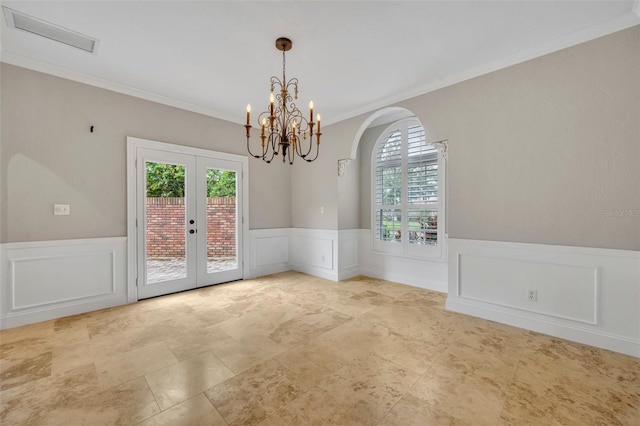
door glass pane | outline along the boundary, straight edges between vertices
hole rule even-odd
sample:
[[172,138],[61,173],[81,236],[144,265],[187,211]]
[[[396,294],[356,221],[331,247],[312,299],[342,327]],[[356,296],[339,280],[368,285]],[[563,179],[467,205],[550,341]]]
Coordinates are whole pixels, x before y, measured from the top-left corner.
[[238,268],[237,255],[237,229],[236,172],[211,168],[207,168],[207,273],[211,273],[234,269]]
[[146,162],[146,259],[147,285],[166,281],[187,278],[187,273],[185,238],[185,166],[180,165],[152,162]]

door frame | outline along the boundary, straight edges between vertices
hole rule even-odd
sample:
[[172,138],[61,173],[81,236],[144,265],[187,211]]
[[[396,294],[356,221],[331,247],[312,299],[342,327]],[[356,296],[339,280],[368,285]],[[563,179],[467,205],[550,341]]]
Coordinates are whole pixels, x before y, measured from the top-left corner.
[[127,147],[127,299],[129,304],[138,301],[137,288],[138,257],[137,252],[137,195],[136,170],[137,148],[146,148],[180,154],[184,154],[226,160],[241,163],[242,167],[241,181],[242,185],[242,208],[238,241],[242,246],[242,263],[241,267],[243,279],[249,276],[249,257],[250,253],[249,224],[249,176],[248,157],[235,154],[231,154],[174,144],[127,136]]

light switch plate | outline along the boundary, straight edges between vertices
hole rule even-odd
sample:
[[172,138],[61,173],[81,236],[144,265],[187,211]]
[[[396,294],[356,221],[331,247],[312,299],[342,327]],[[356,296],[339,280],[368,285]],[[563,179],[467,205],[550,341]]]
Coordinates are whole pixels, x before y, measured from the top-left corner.
[[70,215],[70,205],[68,204],[54,204],[54,215]]

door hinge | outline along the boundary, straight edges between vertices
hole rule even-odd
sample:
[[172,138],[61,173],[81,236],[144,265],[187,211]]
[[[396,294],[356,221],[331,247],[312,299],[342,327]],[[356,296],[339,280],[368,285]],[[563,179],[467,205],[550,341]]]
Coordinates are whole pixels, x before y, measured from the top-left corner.
[[136,229],[138,226],[138,220],[136,217],[135,224]]
[[138,278],[136,278],[135,282],[136,280],[136,287],[138,287]]

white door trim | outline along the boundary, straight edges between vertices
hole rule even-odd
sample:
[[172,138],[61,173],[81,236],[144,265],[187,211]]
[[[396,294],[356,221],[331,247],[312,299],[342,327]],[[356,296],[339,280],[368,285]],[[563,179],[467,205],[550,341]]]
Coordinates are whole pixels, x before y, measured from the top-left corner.
[[219,152],[133,137],[127,137],[127,300],[129,304],[138,300],[136,283],[138,267],[137,262],[136,203],[137,198],[136,177],[136,152],[138,148],[145,148],[183,154],[233,161],[242,163],[242,207],[241,234],[239,238],[242,244],[242,253],[243,263],[242,267],[243,277],[249,277],[249,256],[250,250],[249,229],[249,176],[248,157],[239,155]]

